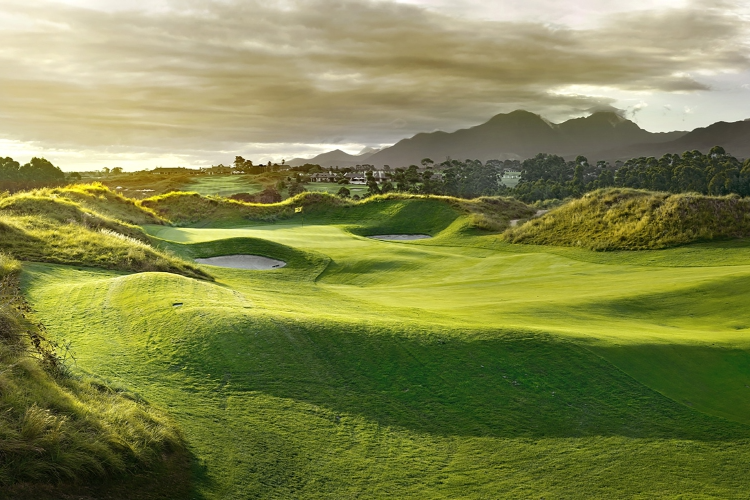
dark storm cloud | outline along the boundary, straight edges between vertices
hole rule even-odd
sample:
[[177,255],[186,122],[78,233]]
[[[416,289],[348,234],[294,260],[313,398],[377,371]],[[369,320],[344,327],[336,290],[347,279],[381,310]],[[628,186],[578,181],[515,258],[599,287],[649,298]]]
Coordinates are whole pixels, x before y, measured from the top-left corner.
[[707,89],[690,74],[749,68],[745,31],[728,9],[691,8],[614,15],[595,29],[575,30],[532,23],[489,22],[462,20],[402,4],[320,0],[277,2],[250,1],[174,2],[167,11],[110,13],[52,4],[5,3],[4,12],[24,21],[21,28],[0,31],[0,136],[79,148],[114,145],[175,150],[184,147],[212,150],[247,142],[322,143],[344,136],[349,142],[388,142],[415,131],[478,122],[497,112],[521,108],[555,114],[573,113],[609,103],[607,99],[557,94],[550,91],[570,85],[603,86],[626,90],[687,92]]

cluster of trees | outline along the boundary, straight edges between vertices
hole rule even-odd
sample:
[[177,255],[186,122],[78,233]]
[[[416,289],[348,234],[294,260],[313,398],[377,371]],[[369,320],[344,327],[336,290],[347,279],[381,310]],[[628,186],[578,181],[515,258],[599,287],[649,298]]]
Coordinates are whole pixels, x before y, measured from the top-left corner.
[[14,191],[39,187],[58,185],[65,183],[65,175],[61,170],[46,159],[34,157],[31,161],[23,165],[9,157],[3,158],[0,157],[0,191]]
[[511,191],[513,195],[526,202],[580,196],[586,192],[605,187],[626,187],[678,193],[691,192],[714,195],[724,195],[733,193],[743,196],[750,196],[750,160],[742,162],[729,154],[721,147],[716,146],[705,155],[696,150],[686,152],[681,155],[666,154],[660,158],[650,157],[634,158],[613,167],[608,162],[600,161],[592,166],[584,156],[578,156],[574,161],[566,161],[557,155],[540,154],[523,162],[521,166],[522,176],[518,186]]
[[266,164],[254,165],[252,161],[244,159],[242,156],[236,156],[233,164],[235,169],[246,174],[260,174],[268,172],[275,172],[280,170],[285,163],[285,160],[282,160],[282,165],[274,164],[270,161]]
[[[425,158],[422,162],[422,169],[415,165],[411,165],[407,168],[385,169],[387,179],[379,185],[372,169],[365,172],[368,194],[379,194],[393,191],[423,194],[437,194],[468,198],[501,194],[505,194],[508,190],[501,184],[501,177],[505,163],[498,160],[491,160],[485,163],[478,160],[448,160],[436,166],[432,160]],[[347,181],[342,177],[339,182],[343,184]]]

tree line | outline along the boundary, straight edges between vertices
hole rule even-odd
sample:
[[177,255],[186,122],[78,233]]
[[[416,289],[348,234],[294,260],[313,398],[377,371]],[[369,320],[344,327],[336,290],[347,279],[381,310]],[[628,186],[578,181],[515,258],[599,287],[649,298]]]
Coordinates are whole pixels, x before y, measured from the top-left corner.
[[64,184],[65,180],[65,175],[60,168],[56,167],[46,159],[34,157],[27,163],[22,165],[18,162],[9,157],[4,158],[0,157],[0,191],[15,191],[40,187],[59,185]]
[[[750,196],[750,159],[743,162],[728,153],[721,146],[715,146],[706,155],[697,150],[687,151],[682,154],[665,154],[661,158],[649,157],[634,158],[612,165],[606,161],[591,163],[583,155],[569,161],[558,155],[541,153],[522,162],[493,160],[482,162],[478,160],[449,160],[436,165],[429,158],[422,161],[422,171],[415,165],[405,168],[387,169],[388,180],[379,184],[374,177],[372,167],[364,164],[369,195],[395,191],[425,194],[439,194],[465,198],[496,195],[509,195],[528,203],[552,199],[561,199],[580,196],[587,192],[606,187],[624,187],[677,193],[690,192],[712,195],[736,194],[742,196]],[[522,171],[518,186],[511,188],[502,184],[502,173],[509,169]]]
[[571,161],[567,161],[557,155],[540,154],[523,162],[521,168],[522,174],[519,184],[511,191],[514,196],[528,203],[548,199],[561,199],[580,196],[587,192],[604,187],[624,187],[676,193],[693,192],[711,195],[736,194],[742,196],[750,196],[750,159],[743,162],[732,156],[719,146],[715,146],[706,155],[697,150],[687,151],[682,154],[665,154],[661,158],[649,157],[632,158],[621,164],[613,166],[602,160],[593,165],[582,155]]

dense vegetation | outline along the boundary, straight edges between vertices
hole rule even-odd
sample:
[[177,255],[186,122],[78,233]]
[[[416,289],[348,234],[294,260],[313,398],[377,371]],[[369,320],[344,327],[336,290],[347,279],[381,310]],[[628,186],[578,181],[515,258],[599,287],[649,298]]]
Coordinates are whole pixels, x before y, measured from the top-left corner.
[[[604,160],[591,165],[586,157],[579,156],[574,160],[567,161],[561,156],[541,153],[522,162],[491,160],[484,163],[478,160],[450,160],[437,164],[427,158],[423,160],[421,169],[415,164],[407,168],[385,169],[387,180],[379,183],[373,174],[375,169],[370,165],[360,166],[365,172],[369,195],[392,192],[445,195],[469,199],[481,196],[510,195],[528,203],[554,199],[560,200],[580,196],[587,192],[608,187],[624,187],[676,193],[692,192],[719,196],[729,194],[750,195],[750,160],[742,162],[717,145],[705,155],[698,151],[686,151],[682,155],[667,154],[660,158],[649,157],[635,158],[612,165]],[[521,179],[517,186],[510,188],[503,185],[501,178],[504,170],[521,170]],[[345,174],[353,169],[336,170],[336,178],[339,183],[346,184]],[[319,166],[307,165],[306,172],[322,171]],[[345,187],[342,191],[344,197],[348,194]]]
[[692,194],[676,194],[612,188],[589,193],[519,227],[509,229],[506,234],[507,239],[514,243],[524,243],[583,247],[594,250],[632,250],[655,249],[687,244],[693,242],[750,237],[750,199],[736,196],[714,197]]
[[632,158],[621,165],[612,166],[603,160],[592,166],[585,157],[579,156],[573,161],[566,161],[557,155],[540,154],[523,162],[521,183],[512,191],[513,195],[526,202],[532,202],[546,199],[576,197],[593,190],[609,187],[635,188],[676,193],[690,192],[720,196],[730,194],[750,196],[750,158],[743,163],[718,146],[713,148],[705,155],[698,151],[686,151],[682,155],[667,154],[658,159],[653,157]]
[[23,189],[28,189],[36,187],[58,185],[62,184],[65,180],[65,175],[60,168],[56,167],[46,159],[34,157],[31,161],[23,165],[9,157],[4,158],[0,157],[0,192],[5,191],[17,191]]

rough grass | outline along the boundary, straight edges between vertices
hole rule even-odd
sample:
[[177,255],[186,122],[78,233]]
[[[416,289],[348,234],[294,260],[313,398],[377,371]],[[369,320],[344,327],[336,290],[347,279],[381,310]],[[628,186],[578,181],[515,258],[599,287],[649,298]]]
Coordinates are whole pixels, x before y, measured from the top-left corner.
[[518,243],[580,247],[595,250],[632,250],[659,249],[692,243],[746,237],[750,236],[750,200],[735,196],[713,197],[696,194],[669,194],[627,189],[607,189],[589,193],[519,227],[510,229],[504,234],[509,242]]
[[[306,192],[276,204],[252,204],[218,197],[202,196],[197,193],[187,193],[175,192],[142,200],[142,205],[152,209],[163,217],[179,225],[216,226],[258,222],[272,223],[288,220],[314,222],[349,224],[355,232],[365,230],[361,219],[376,220],[384,232],[388,226],[398,230],[398,225],[408,225],[414,216],[436,219],[444,218],[450,211],[453,219],[462,215],[471,215],[471,226],[484,230],[497,231],[506,228],[510,219],[532,216],[535,210],[514,199],[486,197],[470,200],[441,196],[428,196],[392,193],[370,197],[358,202],[337,197],[327,193]],[[447,227],[442,221],[433,227],[432,232],[438,232]],[[410,209],[400,213],[404,207],[421,210],[422,214],[411,214]],[[302,208],[303,213],[294,212],[296,208]],[[377,229],[370,223],[372,230]]]
[[186,485],[177,489],[186,493],[189,488],[189,458],[182,436],[172,421],[137,398],[114,390],[88,377],[71,377],[64,374],[61,366],[54,370],[45,369],[39,360],[40,354],[30,343],[31,334],[38,338],[45,333],[30,319],[29,312],[18,294],[17,281],[20,263],[0,253],[0,489],[2,498],[41,498],[54,497],[62,491],[75,492],[76,484],[126,478],[148,471],[153,475],[173,464],[170,479],[180,478]]
[[[20,260],[100,267],[109,269],[139,271],[163,271],[210,279],[205,272],[175,256],[152,247],[146,234],[135,223],[161,224],[162,220],[147,209],[143,209],[133,202],[110,192],[107,188],[94,185],[24,192],[0,199],[0,251],[5,252]],[[116,214],[130,221],[113,218]]]

